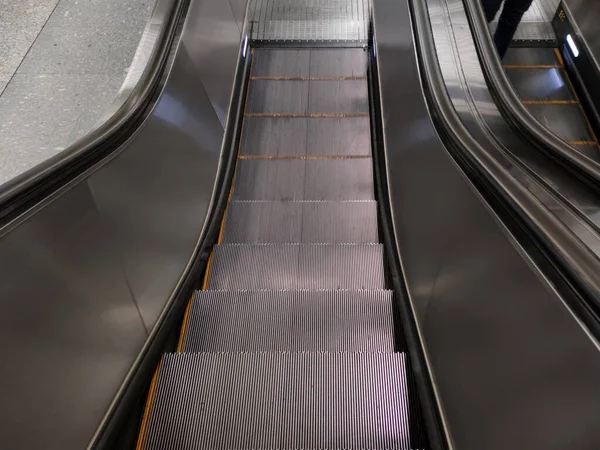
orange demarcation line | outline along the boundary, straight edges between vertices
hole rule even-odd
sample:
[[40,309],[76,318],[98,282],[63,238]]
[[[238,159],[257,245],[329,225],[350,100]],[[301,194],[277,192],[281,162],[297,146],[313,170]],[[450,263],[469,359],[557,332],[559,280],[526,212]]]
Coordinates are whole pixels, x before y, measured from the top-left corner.
[[163,360],[162,357],[153,376],[144,412],[142,423],[140,430],[138,441],[136,446],[136,450],[144,450],[148,434],[150,420],[151,418],[157,390],[158,386],[159,375],[163,364]]
[[[220,244],[222,243],[224,236],[225,227],[229,208],[229,200],[228,203],[223,214],[223,218],[222,219],[220,228],[217,243]],[[229,196],[231,196],[232,192],[231,188],[230,191]]]
[[558,48],[555,48],[555,54],[556,54],[560,64],[560,66],[564,68],[564,61],[560,52]]
[[526,105],[535,105],[539,104],[540,105],[544,104],[555,105],[563,105],[578,104],[580,103],[576,100],[523,100],[522,103]]
[[[186,337],[194,298],[194,294],[193,294],[187,306],[182,325],[177,349],[178,353],[182,353],[185,345]],[[202,289],[204,291],[208,290],[208,286],[212,265],[214,250],[210,254],[208,261],[204,279]]]
[[370,159],[372,155],[240,155],[238,159],[265,160],[324,160],[333,159],[337,160],[342,159]]
[[305,118],[303,117],[312,118],[342,118],[363,117],[367,117],[370,115],[367,113],[246,113],[245,116],[248,117],[270,117],[293,118]]
[[568,141],[568,144],[573,145],[597,145],[597,142],[595,141],[588,141],[583,140],[579,141]]
[[210,255],[208,261],[205,275],[203,283],[202,290],[208,290],[208,286],[210,278],[212,267],[213,260],[214,250],[213,250]]
[[259,80],[282,81],[344,81],[363,80],[367,80],[367,76],[346,76],[330,77],[292,76],[251,76],[249,80]]
[[503,66],[506,69],[559,69],[563,67],[560,65],[514,65],[508,64]]
[[193,305],[194,295],[193,293],[188,302],[184,316],[181,328],[180,336],[177,348],[177,353],[182,353],[184,348],[187,332],[189,321],[191,314],[192,307]]

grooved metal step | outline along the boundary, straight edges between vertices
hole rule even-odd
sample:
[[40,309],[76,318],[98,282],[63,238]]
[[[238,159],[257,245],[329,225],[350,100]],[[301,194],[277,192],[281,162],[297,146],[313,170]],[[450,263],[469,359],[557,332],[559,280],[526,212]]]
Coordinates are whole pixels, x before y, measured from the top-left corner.
[[405,359],[401,353],[184,353],[165,355],[163,362],[145,446],[145,450],[256,449],[409,449],[408,400]]
[[362,159],[272,160],[250,159],[240,159],[237,166],[233,196],[233,200],[267,200],[284,201],[307,200],[330,200],[334,201],[353,200],[374,200],[374,186],[372,158]]
[[228,207],[223,243],[378,243],[377,206],[376,201],[340,202],[280,202],[258,201],[231,201]]
[[256,245],[231,244],[215,246],[212,268],[209,281],[209,290],[278,290],[307,289],[311,290],[322,289],[342,290],[385,289],[383,259],[383,246],[378,244],[278,244]]
[[282,156],[371,156],[371,143],[370,122],[368,117],[327,117],[323,118],[305,117],[246,117],[244,121],[241,148],[241,155]]
[[199,291],[195,295],[185,337],[184,352],[233,352],[302,351],[394,352],[392,291],[372,291]]

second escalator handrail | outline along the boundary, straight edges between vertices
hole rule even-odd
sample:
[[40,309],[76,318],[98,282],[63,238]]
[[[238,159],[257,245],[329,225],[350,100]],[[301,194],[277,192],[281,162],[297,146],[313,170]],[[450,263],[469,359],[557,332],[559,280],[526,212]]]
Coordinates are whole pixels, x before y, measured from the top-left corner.
[[600,164],[574,149],[535,119],[522,103],[507,77],[497,53],[486,23],[480,0],[463,0],[465,10],[472,32],[484,75],[491,93],[500,111],[511,125],[522,133],[529,142],[555,160],[566,163],[577,176],[582,176],[595,191],[600,192]]
[[597,324],[600,317],[600,260],[561,222],[532,194],[512,177],[510,173],[495,160],[470,134],[461,121],[447,93],[438,61],[426,4],[418,0],[410,0],[418,59],[422,68],[421,76],[428,103],[439,133],[450,142],[449,151],[465,171],[475,173],[511,211],[519,221],[551,257],[585,300],[577,305],[577,310],[585,310],[591,319],[587,324]]

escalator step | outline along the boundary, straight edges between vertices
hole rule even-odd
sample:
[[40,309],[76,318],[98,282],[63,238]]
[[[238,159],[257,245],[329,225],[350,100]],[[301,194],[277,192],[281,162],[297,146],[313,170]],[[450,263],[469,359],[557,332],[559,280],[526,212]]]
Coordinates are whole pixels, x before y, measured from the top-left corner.
[[248,117],[244,120],[241,150],[241,156],[253,155],[278,156],[371,156],[371,143],[370,122],[368,117],[334,117],[330,118],[286,117]]
[[377,206],[376,201],[338,202],[279,202],[257,201],[231,201],[228,207],[223,243],[378,243]]
[[394,352],[392,291],[199,291],[195,295],[186,333],[184,352],[250,352],[273,351],[309,351]]
[[506,73],[519,96],[524,101],[573,101],[575,98],[566,78],[566,75],[562,69],[555,68],[547,69],[523,69],[519,68],[517,69],[507,69]]
[[253,449],[409,449],[408,404],[405,358],[403,353],[184,353],[165,355],[160,373],[152,415],[149,422],[145,450]]
[[385,289],[383,258],[383,246],[378,244],[277,244],[255,245],[230,244],[215,246],[213,262],[209,282],[209,289],[215,290],[296,289],[325,289],[342,290]]
[[250,159],[240,159],[237,166],[233,196],[233,200],[271,200],[282,201],[305,200],[329,200],[333,201],[352,200],[374,200],[374,185],[372,159],[367,157],[362,159],[274,160]]
[[247,114],[271,114],[275,115],[284,114],[304,115],[309,114],[328,114],[353,115],[358,114],[367,115],[369,111],[368,92],[368,85],[366,80],[339,80],[317,81],[271,80],[250,80],[246,109]]
[[302,49],[288,49],[256,48],[253,53],[252,72],[251,77],[299,77],[308,78],[367,77],[368,52],[361,48],[331,49],[324,48]]

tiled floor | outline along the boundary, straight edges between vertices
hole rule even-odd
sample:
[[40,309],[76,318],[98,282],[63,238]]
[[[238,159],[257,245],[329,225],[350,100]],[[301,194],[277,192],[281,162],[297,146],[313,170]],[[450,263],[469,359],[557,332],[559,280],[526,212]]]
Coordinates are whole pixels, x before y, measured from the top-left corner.
[[64,149],[91,129],[116,96],[132,61],[144,28],[156,0],[0,0],[0,185]]

